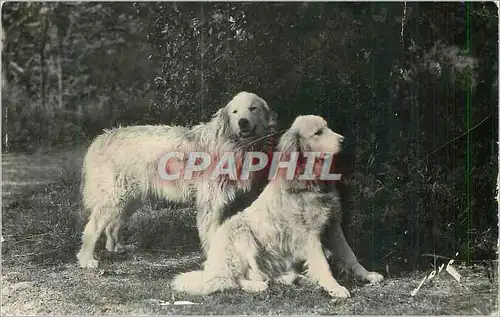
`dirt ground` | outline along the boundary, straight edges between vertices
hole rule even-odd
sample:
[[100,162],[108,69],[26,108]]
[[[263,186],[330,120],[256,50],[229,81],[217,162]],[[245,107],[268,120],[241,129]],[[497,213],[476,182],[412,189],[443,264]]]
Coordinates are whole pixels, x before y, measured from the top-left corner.
[[[376,285],[367,285],[356,282],[345,276],[340,276],[338,280],[350,290],[352,298],[332,300],[322,289],[306,286],[283,286],[271,284],[269,291],[258,294],[252,294],[235,291],[203,296],[189,296],[172,292],[168,283],[174,274],[200,267],[203,260],[198,248],[192,209],[149,206],[132,218],[124,233],[127,240],[135,242],[133,249],[123,255],[111,254],[102,250],[102,242],[99,248],[100,268],[95,270],[82,270],[77,265],[75,257],[78,248],[83,222],[79,209],[79,150],[37,155],[2,155],[2,299],[1,315],[91,315],[114,314],[128,315],[161,314],[229,314],[237,315],[252,314],[348,314],[393,315],[408,314],[427,315],[450,314],[498,315],[498,282],[493,270],[487,265],[464,266],[457,262],[455,267],[462,277],[459,283],[444,270],[430,281],[426,281],[415,296],[409,295],[432,270],[411,272],[389,278]],[[176,301],[188,301],[195,304],[172,305]]]

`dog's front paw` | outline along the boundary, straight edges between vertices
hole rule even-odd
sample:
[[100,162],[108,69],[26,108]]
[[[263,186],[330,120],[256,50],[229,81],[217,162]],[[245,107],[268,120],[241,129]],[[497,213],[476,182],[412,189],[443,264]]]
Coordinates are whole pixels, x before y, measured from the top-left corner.
[[262,281],[261,281],[242,280],[241,282],[240,280],[240,285],[243,290],[249,292],[262,292],[268,289],[268,285],[266,281]]
[[329,290],[328,292],[331,297],[336,297],[345,298],[350,297],[350,294],[348,290],[344,287],[339,285],[339,286]]
[[93,257],[88,257],[84,256],[80,253],[78,253],[77,256],[78,261],[81,268],[94,269],[98,267],[98,261]]
[[383,280],[384,278],[382,275],[376,272],[367,272],[369,273],[364,276],[364,280],[372,284],[377,283]]

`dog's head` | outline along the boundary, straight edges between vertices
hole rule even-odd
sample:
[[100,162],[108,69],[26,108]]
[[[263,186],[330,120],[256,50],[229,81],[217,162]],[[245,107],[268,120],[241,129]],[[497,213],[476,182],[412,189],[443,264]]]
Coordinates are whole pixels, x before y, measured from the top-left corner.
[[275,126],[276,114],[270,109],[265,100],[253,93],[245,92],[240,92],[232,98],[232,100],[223,108],[219,110],[218,115],[223,117],[224,120],[230,133],[237,136],[242,140],[250,140],[265,136],[272,132],[270,129]]
[[298,151],[299,152],[319,152],[323,153],[328,152],[335,154],[341,152],[341,147],[344,137],[341,135],[334,132],[328,127],[327,123],[322,117],[313,115],[306,115],[297,117],[290,128],[283,135],[280,140],[278,148],[280,152],[289,153]]
[[[315,177],[319,177],[322,173],[323,164],[326,162],[330,163],[329,172],[334,168],[334,157],[341,151],[341,147],[344,137],[334,132],[328,127],[327,123],[322,117],[311,115],[297,117],[290,128],[283,134],[278,145],[278,149],[282,154],[282,159],[287,160],[291,158],[291,153],[298,152],[298,160],[295,175],[300,175],[304,171],[308,160],[313,158],[305,154],[305,152],[316,152],[312,172]],[[325,160],[327,153],[334,156],[330,162]]]

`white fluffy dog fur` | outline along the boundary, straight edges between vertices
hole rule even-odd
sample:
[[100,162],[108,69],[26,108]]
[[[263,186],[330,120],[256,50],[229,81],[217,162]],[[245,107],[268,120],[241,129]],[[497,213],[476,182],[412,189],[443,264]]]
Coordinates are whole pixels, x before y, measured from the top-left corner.
[[[226,220],[216,233],[202,271],[194,271],[177,275],[171,283],[174,290],[200,295],[233,288],[241,288],[247,291],[262,291],[267,288],[269,279],[287,284],[294,283],[299,277],[318,284],[335,297],[350,297],[348,290],[339,284],[332,275],[321,242],[321,235],[332,218],[339,226],[330,229],[338,232],[332,233],[333,243],[337,243],[336,255],[352,268],[360,266],[348,245],[341,242],[339,236],[344,237],[340,225],[340,209],[337,196],[322,192],[317,182],[306,182],[298,180],[285,180],[279,177],[267,185],[261,194],[248,208]],[[340,151],[343,137],[331,131],[323,118],[311,115],[297,117],[289,130],[281,137],[278,148],[283,153],[298,151],[331,152],[336,153]],[[373,283],[379,281],[383,278],[379,273],[358,270],[358,276]],[[307,277],[294,270],[301,263],[307,265]]]
[[106,249],[110,251],[123,252],[123,247],[119,240],[119,230],[125,220],[140,207],[145,199],[152,196],[158,198],[178,202],[196,201],[197,211],[197,225],[203,249],[208,250],[213,234],[222,221],[229,204],[239,195],[247,193],[256,187],[257,177],[252,173],[249,180],[240,180],[229,182],[203,179],[164,181],[160,179],[157,170],[159,158],[168,152],[197,152],[220,153],[231,151],[239,152],[260,150],[267,144],[264,136],[274,133],[276,116],[262,98],[252,93],[240,92],[224,107],[219,110],[208,123],[202,123],[191,128],[161,125],[120,127],[107,131],[96,138],[90,146],[84,160],[82,174],[82,191],[84,207],[90,211],[90,216],[83,232],[82,246],[77,255],[81,268],[94,268],[99,265],[93,254],[96,242],[104,230],[106,235]]

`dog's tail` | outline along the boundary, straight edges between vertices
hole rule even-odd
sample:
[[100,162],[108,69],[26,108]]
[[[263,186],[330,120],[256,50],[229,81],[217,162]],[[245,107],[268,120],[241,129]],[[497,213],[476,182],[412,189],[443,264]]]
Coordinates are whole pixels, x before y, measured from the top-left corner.
[[194,295],[203,295],[234,288],[238,286],[237,282],[232,278],[228,276],[216,276],[206,271],[193,271],[185,273],[181,273],[174,278],[171,285],[174,290],[180,292],[185,292]]

